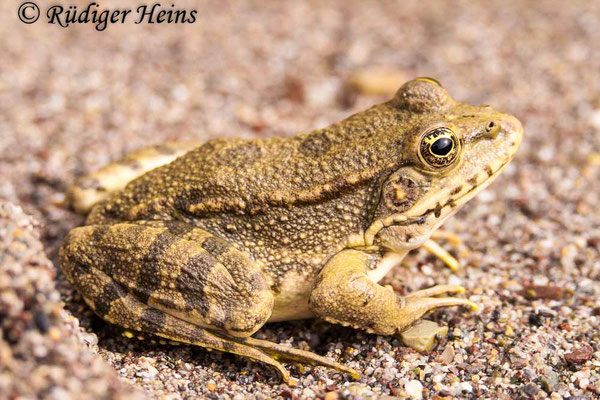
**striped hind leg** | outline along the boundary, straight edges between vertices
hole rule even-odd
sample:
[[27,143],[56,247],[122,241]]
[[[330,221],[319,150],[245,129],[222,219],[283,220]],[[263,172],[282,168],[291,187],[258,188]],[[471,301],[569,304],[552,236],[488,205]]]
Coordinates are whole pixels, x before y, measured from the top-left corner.
[[[250,337],[246,338],[228,337],[219,332],[208,330],[170,315],[160,310],[145,305],[130,294],[122,287],[101,271],[93,269],[86,272],[76,267],[77,274],[85,274],[78,280],[80,283],[79,290],[88,290],[93,295],[84,297],[92,309],[106,321],[130,329],[151,334],[171,340],[234,354],[267,364],[274,368],[285,382],[291,382],[289,372],[278,360],[290,362],[324,366],[347,373],[357,380],[359,374],[352,369],[313,353]],[[104,300],[100,303],[96,304],[93,298]]]
[[158,167],[169,163],[176,158],[201,145],[201,142],[167,142],[162,144],[145,147],[134,151],[126,155],[122,158],[105,166],[90,174],[80,178],[70,187],[67,193],[67,203],[80,214],[88,213],[94,205],[103,200],[112,193],[122,189],[131,181],[149,171]]
[[64,274],[98,315],[107,321],[129,329],[142,331],[173,340],[241,355],[266,363],[276,368],[286,381],[290,376],[277,360],[325,366],[357,376],[356,371],[328,359],[308,352],[249,337],[267,321],[271,314],[273,303],[273,295],[259,266],[224,240],[201,229],[176,221],[138,221],[107,225],[93,225],[76,228],[69,233],[61,249],[60,262]]
[[284,381],[288,382],[290,378],[288,371],[277,361],[263,352],[255,348],[215,334],[210,331],[170,315],[160,310],[151,307],[141,302],[108,276],[98,269],[77,266],[72,270],[76,277],[78,291],[83,293],[86,301],[94,311],[98,315],[108,322],[118,325],[124,328],[151,334],[172,340],[221,351],[235,354],[262,362],[275,368],[282,377]]

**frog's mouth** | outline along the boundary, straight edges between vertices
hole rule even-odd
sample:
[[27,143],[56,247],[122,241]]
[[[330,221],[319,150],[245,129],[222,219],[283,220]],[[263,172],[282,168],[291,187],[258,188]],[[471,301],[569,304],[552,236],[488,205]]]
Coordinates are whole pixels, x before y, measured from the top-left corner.
[[457,193],[455,189],[449,189],[446,202],[442,204],[438,200],[426,206],[422,205],[418,208],[416,215],[397,214],[374,221],[364,233],[364,244],[372,247],[378,234],[389,228],[403,231],[403,237],[395,241],[395,247],[402,247],[408,249],[417,247],[423,244],[437,228],[442,225],[445,220],[454,214],[466,203],[489,185],[500,174],[511,160],[510,158],[493,169],[488,168],[468,180],[470,186],[461,188]]

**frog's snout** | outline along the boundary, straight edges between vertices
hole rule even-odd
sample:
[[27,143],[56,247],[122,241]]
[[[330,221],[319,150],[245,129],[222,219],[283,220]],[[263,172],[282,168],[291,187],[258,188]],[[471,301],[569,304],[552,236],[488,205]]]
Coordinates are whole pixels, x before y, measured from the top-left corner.
[[520,121],[516,118],[510,115],[506,115],[506,117],[502,120],[501,124],[502,128],[512,139],[512,148],[513,146],[516,152],[522,141],[524,133],[523,127]]
[[494,121],[498,128],[498,140],[503,142],[502,146],[505,150],[507,158],[510,160],[519,148],[522,141],[524,132],[522,124],[518,119],[511,115],[505,114],[501,114],[501,116]]

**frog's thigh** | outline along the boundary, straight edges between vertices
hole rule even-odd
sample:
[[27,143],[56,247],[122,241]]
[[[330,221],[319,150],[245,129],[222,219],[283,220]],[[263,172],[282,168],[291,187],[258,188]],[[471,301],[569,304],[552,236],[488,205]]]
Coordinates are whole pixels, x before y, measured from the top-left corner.
[[[61,251],[61,266],[67,277],[79,290],[93,309],[104,318],[103,310],[111,307],[109,295],[89,282],[90,271],[97,270],[109,277],[113,283],[144,304],[201,327],[207,327],[220,330],[237,337],[249,336],[261,327],[269,318],[273,304],[273,295],[261,270],[244,254],[236,250],[225,241],[201,229],[177,222],[136,222],[111,225],[95,225],[76,228],[69,234]],[[119,314],[112,314],[110,322],[129,327],[134,321],[124,321]]]
[[463,291],[462,287],[450,286],[439,286],[421,291],[405,297],[400,297],[389,287],[383,287],[370,279],[367,274],[367,266],[369,262],[369,256],[363,252],[356,250],[344,250],[330,259],[320,272],[310,296],[309,304],[313,312],[321,318],[331,322],[348,325],[375,333],[387,335],[402,331],[429,311],[439,307],[459,305],[475,306],[469,300],[450,297],[440,298],[435,296],[447,293],[455,293]]
[[69,189],[67,193],[67,201],[76,211],[83,214],[89,212],[94,205],[103,200],[110,194],[124,188],[128,183],[146,172],[171,162],[176,158],[199,146],[200,142],[167,142],[162,144],[145,147],[134,151],[86,176],[79,178]]

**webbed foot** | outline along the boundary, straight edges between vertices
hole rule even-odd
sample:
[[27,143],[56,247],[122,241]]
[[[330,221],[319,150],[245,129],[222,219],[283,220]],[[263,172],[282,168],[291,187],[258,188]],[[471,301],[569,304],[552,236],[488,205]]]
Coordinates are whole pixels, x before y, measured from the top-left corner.
[[464,298],[448,297],[433,297],[438,295],[464,293],[465,289],[461,286],[445,285],[439,285],[433,287],[417,291],[403,297],[401,301],[400,317],[402,321],[399,325],[401,331],[419,319],[428,312],[438,308],[452,306],[465,306],[474,311],[478,310],[478,305],[470,300]]

